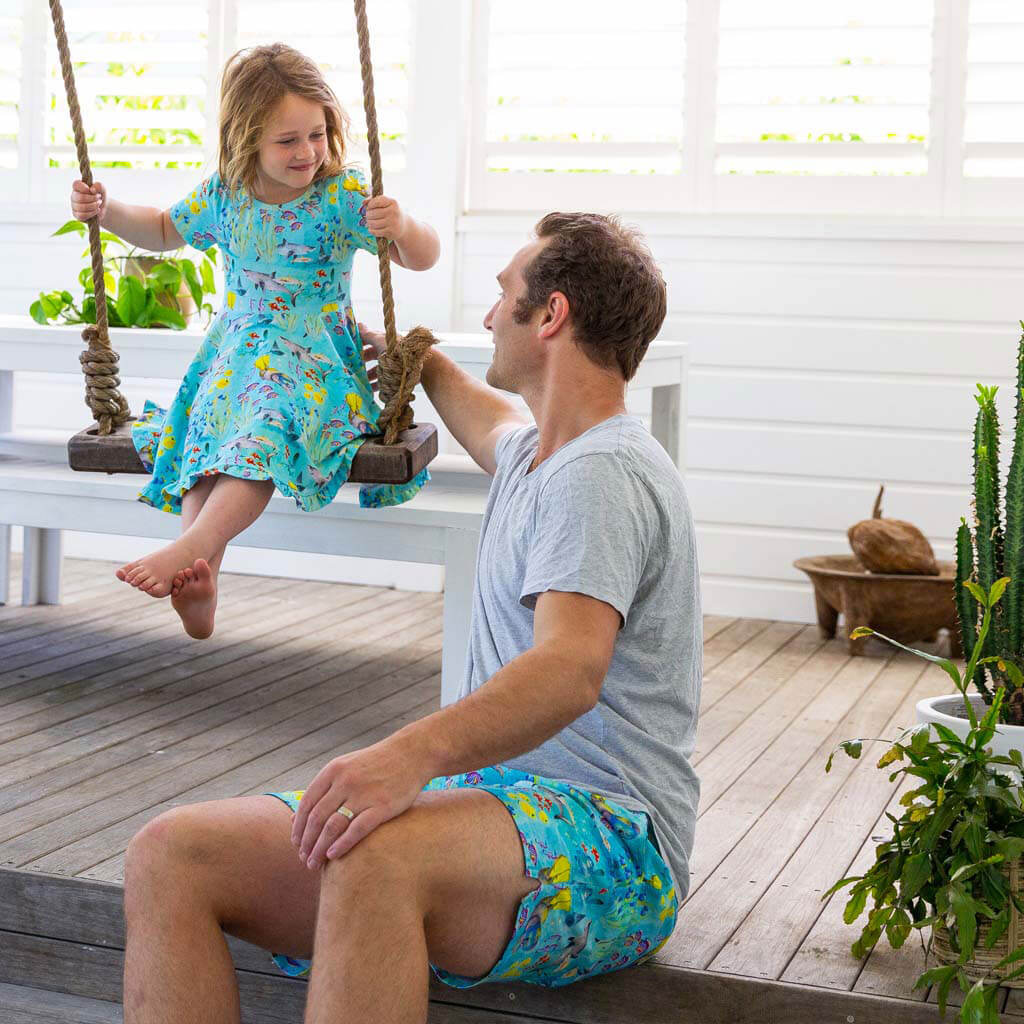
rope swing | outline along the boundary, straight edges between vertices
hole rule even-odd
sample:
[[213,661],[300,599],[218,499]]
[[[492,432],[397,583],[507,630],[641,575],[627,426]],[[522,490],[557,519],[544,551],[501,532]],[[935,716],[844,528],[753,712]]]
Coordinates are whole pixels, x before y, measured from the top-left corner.
[[[127,401],[119,390],[119,357],[110,344],[99,222],[98,217],[88,220],[88,230],[92,277],[96,309],[96,325],[86,325],[81,334],[87,348],[79,356],[85,378],[86,392],[85,400],[99,426],[99,435],[106,436],[130,419],[131,415]],[[60,0],[49,0],[60,63],[74,134],[82,181],[91,188],[93,180]]]
[[[378,260],[387,349],[378,359],[378,388],[384,407],[378,419],[378,429],[384,436],[382,441],[370,437],[359,446],[348,480],[360,483],[404,483],[412,479],[437,454],[437,431],[432,425],[415,425],[411,405],[427,351],[437,340],[427,328],[417,326],[402,338],[396,332],[388,239],[378,239]],[[87,221],[97,324],[85,326],[81,335],[87,347],[79,356],[86,382],[86,400],[97,425],[74,436],[68,444],[71,469],[147,473],[136,453],[126,424],[132,419],[128,403],[119,390],[119,359],[110,344],[98,216]],[[372,197],[383,195],[380,151],[365,0],[354,0],[371,168]],[[61,0],[49,1],[82,181],[91,188],[93,179],[63,15]]]
[[[385,433],[384,444],[393,444],[399,432],[411,426],[413,422],[412,404],[414,387],[419,383],[423,362],[428,350],[437,340],[429,330],[423,327],[414,327],[403,340],[396,333],[388,239],[378,239],[378,259],[387,349],[378,359],[378,382],[384,409],[377,423]],[[354,0],[371,171],[371,190],[373,198],[383,194],[381,161],[368,27],[364,0]]]

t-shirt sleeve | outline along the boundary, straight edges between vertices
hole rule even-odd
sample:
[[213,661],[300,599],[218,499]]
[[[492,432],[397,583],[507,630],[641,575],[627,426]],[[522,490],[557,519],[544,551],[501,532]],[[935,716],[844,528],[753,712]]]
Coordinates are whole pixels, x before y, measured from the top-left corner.
[[532,428],[528,425],[518,427],[513,425],[500,436],[495,445],[495,455],[496,473],[500,473],[504,467],[504,462],[514,457],[515,451],[522,442],[525,436]]
[[339,227],[348,243],[373,254],[377,254],[377,240],[366,226],[365,205],[369,198],[371,191],[362,173],[354,168],[348,168],[345,173],[327,182],[327,202],[329,211],[336,209],[340,222]]
[[596,453],[576,458],[551,476],[538,497],[533,547],[528,556],[520,602],[532,610],[539,595],[548,591],[578,593],[603,601],[616,609],[625,623],[639,587],[656,527],[656,512],[650,492],[618,456],[610,453]]
[[222,198],[219,175],[215,174],[203,182],[188,195],[171,206],[168,211],[171,221],[186,243],[197,249],[205,251],[213,245],[221,243],[219,226]]

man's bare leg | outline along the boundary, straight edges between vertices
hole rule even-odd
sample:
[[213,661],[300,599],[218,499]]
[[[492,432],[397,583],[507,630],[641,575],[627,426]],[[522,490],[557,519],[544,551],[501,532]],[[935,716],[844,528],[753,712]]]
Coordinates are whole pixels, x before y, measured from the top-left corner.
[[522,846],[512,817],[499,801],[487,793],[465,789],[423,794],[407,813],[382,825],[339,860],[324,867],[305,1024],[334,1024],[339,1020],[373,1021],[377,1024],[423,1024],[427,1019],[429,960],[451,973],[480,978],[499,960],[510,939],[521,900],[539,884],[524,874]]
[[292,815],[288,807],[274,797],[258,796],[179,807],[158,817],[144,827],[129,846],[125,870],[126,947],[124,989],[124,1024],[227,1024],[240,1020],[238,991],[232,961],[221,928],[284,953],[308,957],[312,949],[320,876],[301,865],[289,839]]
[[476,977],[488,972],[509,941],[520,900],[538,884],[524,874],[521,843],[509,812],[488,793],[458,790],[421,795],[408,812],[380,827],[340,860],[317,872],[303,867],[290,841],[291,811],[273,797],[252,797],[177,808],[148,824],[130,846],[125,881],[127,940],[125,976],[125,1024],[228,1024],[239,1020],[237,987],[221,928],[265,948],[303,958],[316,949],[306,1021],[370,1020],[384,1024],[426,1020],[428,959],[451,972]]

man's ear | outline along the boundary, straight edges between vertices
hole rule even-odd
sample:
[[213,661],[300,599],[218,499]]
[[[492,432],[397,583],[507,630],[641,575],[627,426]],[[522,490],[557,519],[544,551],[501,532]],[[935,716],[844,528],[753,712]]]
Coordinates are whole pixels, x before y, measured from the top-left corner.
[[570,311],[568,299],[561,291],[555,291],[549,295],[543,318],[540,325],[539,336],[544,339],[555,336],[565,326],[569,319]]

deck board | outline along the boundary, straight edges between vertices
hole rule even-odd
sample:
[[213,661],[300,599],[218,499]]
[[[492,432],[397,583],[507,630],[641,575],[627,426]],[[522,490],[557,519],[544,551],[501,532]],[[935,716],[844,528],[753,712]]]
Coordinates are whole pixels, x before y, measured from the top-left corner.
[[[279,579],[225,575],[217,635],[204,643],[183,638],[169,607],[112,584],[113,564],[69,560],[62,607],[0,606],[0,864],[41,879],[62,875],[68,884],[121,883],[126,844],[142,825],[160,812],[187,802],[303,787],[330,757],[367,745],[436,709],[440,690],[441,596]],[[896,954],[884,942],[862,961],[848,954],[859,928],[842,924],[843,892],[823,903],[819,894],[841,875],[867,866],[897,794],[868,747],[858,763],[841,756],[826,777],[824,761],[837,741],[859,735],[890,735],[911,721],[917,697],[947,689],[935,672],[914,659],[874,647],[866,658],[850,658],[843,640],[824,641],[812,625],[709,616],[704,620],[705,670],[700,726],[693,761],[703,782],[691,890],[674,935],[655,960],[665,991],[648,1020],[689,1020],[671,990],[711,993],[725,1016],[753,1000],[792,1009],[792,1022],[847,1018],[884,1021],[894,1006],[907,1021],[927,1020],[929,992],[911,990],[923,959],[913,938]],[[581,1018],[560,995],[526,993],[514,1007],[525,1019],[617,1020],[614,998],[596,995]],[[509,1012],[494,990],[459,993],[459,1004]],[[69,935],[53,931],[48,940],[20,939],[23,957],[46,957],[46,941],[70,948]],[[100,936],[87,935],[83,962],[108,963]],[[262,991],[257,957],[248,961],[248,985]],[[1006,1012],[1024,1020],[1024,997],[1013,993]],[[453,1005],[444,1020],[462,1020],[467,1010]],[[110,999],[106,982],[94,994]]]
[[922,672],[919,663],[895,660],[878,672],[879,664],[862,660],[856,667],[865,692],[836,722],[831,714],[814,721],[808,713],[748,770],[749,780],[737,783],[698,822],[699,846],[695,849],[696,885],[681,911],[679,927],[662,954],[664,960],[683,966],[707,969],[725,946],[737,924],[747,916],[787,859],[792,856],[853,769],[854,762],[837,760],[829,776],[824,773],[825,758],[837,741],[852,736],[873,735],[889,721],[895,700],[900,699]]
[[[352,595],[338,595],[332,600],[313,600],[305,607],[316,615],[305,621],[302,608],[290,612],[277,605],[269,620],[258,618],[212,646],[188,645],[183,653],[139,659],[131,669],[106,675],[85,693],[80,687],[55,709],[31,710],[0,728],[0,766],[42,749],[52,750],[55,758],[64,754],[60,744],[164,706],[166,713],[195,711],[232,695],[235,688],[225,685],[250,673],[272,673],[272,665],[279,664],[284,675],[323,662],[330,655],[318,641],[323,628],[322,615],[337,615],[371,638],[387,633],[386,627],[371,628],[375,617],[390,609],[401,610],[416,597],[393,592],[352,600]],[[287,639],[276,641],[273,625],[288,631]],[[30,763],[42,768],[49,766],[46,756]],[[125,695],[125,683],[130,683],[129,695]]]

